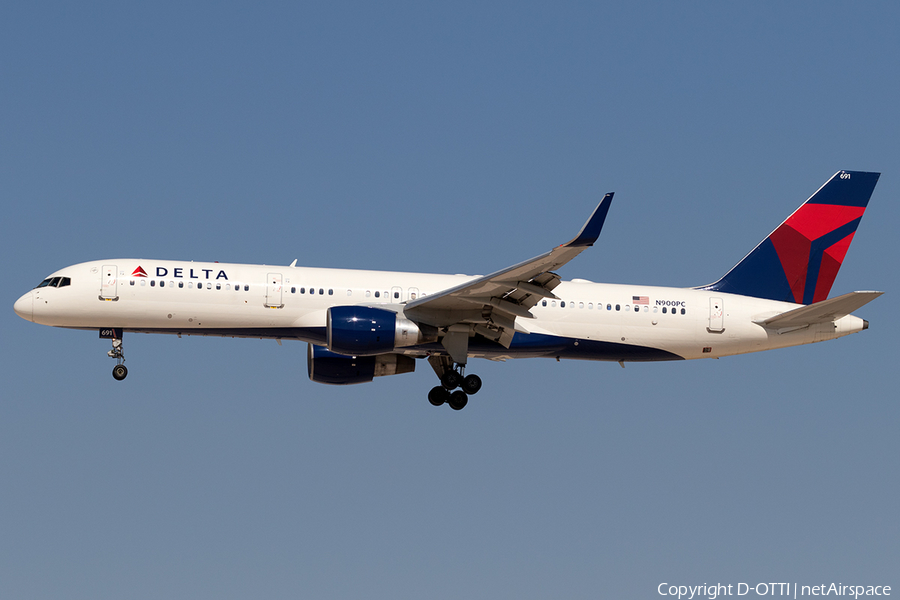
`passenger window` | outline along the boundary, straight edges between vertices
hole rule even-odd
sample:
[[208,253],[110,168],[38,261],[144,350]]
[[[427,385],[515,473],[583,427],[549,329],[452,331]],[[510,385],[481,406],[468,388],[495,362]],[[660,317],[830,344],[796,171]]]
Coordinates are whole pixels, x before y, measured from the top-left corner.
[[155,282],[156,284],[155,280],[151,280],[150,282],[150,286],[153,287],[155,287]]
[[588,303],[588,309],[591,310],[593,309],[593,303]]
[[546,300],[542,300],[542,306],[545,307],[547,306],[547,300],[545,299]]
[[411,300],[415,300],[417,298],[417,294],[415,292],[411,292],[410,295]]
[[640,306],[636,305],[634,307],[635,312],[640,312]]
[[649,306],[645,305],[644,307],[644,311],[645,313],[649,312]]
[[178,287],[181,288],[185,287],[184,286],[184,282],[183,281],[179,281],[178,283]]
[[584,304],[583,302],[579,302],[579,309],[583,309],[584,308]]
[[565,308],[566,304],[565,301],[561,301],[560,303],[560,307],[563,308]]
[[329,289],[328,291],[328,295],[333,295],[333,289]]
[[680,312],[681,312],[682,316],[683,315],[687,312],[686,311],[683,307]]
[[146,284],[147,279],[141,279],[141,285],[143,288]]
[[320,295],[324,295],[324,290],[323,288],[319,288],[319,293]]
[[370,297],[371,293],[369,290],[366,290],[365,295],[365,297]]
[[129,281],[129,284],[132,286],[136,285],[135,284],[135,279],[134,281],[133,279]]
[[353,290],[349,289],[347,291],[347,296],[352,296],[352,291]]
[[305,294],[305,287],[301,287],[300,290],[300,294]]
[[216,283],[216,288],[217,290],[221,290],[221,283]]
[[294,294],[296,293],[296,287],[291,287],[291,293]]
[[[625,305],[624,309],[625,309],[626,312],[630,311],[630,305]],[[617,308],[618,310],[618,305]]]
[[212,284],[211,282],[207,282],[207,286],[206,284],[207,289],[212,289]]
[[557,304],[556,301],[551,301],[551,307],[556,307]]
[[399,299],[400,295],[399,296],[399,292],[394,292],[393,295],[394,299]]
[[378,298],[380,297],[380,293],[379,291],[375,291],[374,295],[377,299]]
[[618,303],[615,307],[616,312],[617,311],[620,311],[620,306]]
[[665,314],[667,313],[667,309],[666,307],[662,307],[662,313]]
[[612,306],[611,304],[607,304],[607,309],[608,311],[612,310]]
[[249,291],[249,286],[250,285],[246,284],[244,286],[244,291]]
[[309,294],[313,295],[315,294],[315,290],[314,288],[310,288]]
[[160,287],[165,287],[165,282],[166,281],[162,280],[160,282]]

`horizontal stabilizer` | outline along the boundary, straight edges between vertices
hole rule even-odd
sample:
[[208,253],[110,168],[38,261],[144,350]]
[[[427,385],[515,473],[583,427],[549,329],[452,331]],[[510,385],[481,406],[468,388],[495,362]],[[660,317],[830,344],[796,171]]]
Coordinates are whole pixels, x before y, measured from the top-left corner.
[[802,307],[759,321],[754,322],[768,328],[800,327],[815,324],[835,321],[849,314],[880,296],[884,292],[872,291],[857,291]]

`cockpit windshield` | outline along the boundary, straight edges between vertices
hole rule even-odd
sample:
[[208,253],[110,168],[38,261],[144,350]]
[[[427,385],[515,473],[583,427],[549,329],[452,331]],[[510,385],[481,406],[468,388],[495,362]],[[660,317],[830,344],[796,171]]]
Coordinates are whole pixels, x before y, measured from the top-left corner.
[[49,278],[43,280],[36,288],[49,287],[63,287],[67,286],[71,284],[71,279],[68,277],[55,277]]

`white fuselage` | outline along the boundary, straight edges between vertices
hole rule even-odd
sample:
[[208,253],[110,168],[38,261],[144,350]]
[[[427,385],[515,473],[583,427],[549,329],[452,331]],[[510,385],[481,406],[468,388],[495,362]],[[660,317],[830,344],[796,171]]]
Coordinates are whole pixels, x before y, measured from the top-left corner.
[[[400,313],[405,302],[473,280],[474,276],[132,259],[114,259],[77,264],[60,270],[49,277],[68,277],[71,283],[63,287],[40,286],[18,299],[14,309],[22,317],[40,324],[77,329],[119,328],[125,331],[298,339],[322,345],[328,307],[339,305],[387,306]],[[712,358],[834,339],[864,329],[864,320],[849,314],[832,322],[779,332],[754,323],[799,307],[795,304],[693,289],[597,283],[576,280],[561,282],[553,291],[559,300],[544,299],[531,309],[534,319],[517,318],[516,340],[509,349],[491,342],[469,346],[470,357],[511,358],[522,356],[551,356],[603,360],[658,360]],[[421,345],[397,350],[411,356],[423,356],[432,350]],[[609,343],[602,350],[596,342]]]

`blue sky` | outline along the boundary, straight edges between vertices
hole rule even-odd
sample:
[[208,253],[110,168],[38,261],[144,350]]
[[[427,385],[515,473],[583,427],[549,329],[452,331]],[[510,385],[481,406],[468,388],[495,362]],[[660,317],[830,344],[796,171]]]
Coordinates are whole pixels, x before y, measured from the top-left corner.
[[[655,597],[658,583],[835,582],[899,586],[897,372],[897,201],[900,10],[893,3],[681,4],[402,3],[158,3],[144,6],[115,3],[30,3],[4,7],[0,21],[0,180],[4,295],[0,423],[0,596],[12,598],[542,598]],[[870,288],[888,293],[857,313],[871,322],[870,330],[835,342],[720,360],[641,365],[531,360],[469,365],[486,383],[462,413],[430,407],[424,396],[435,381],[431,369],[342,389],[309,382],[303,343],[133,335],[125,339],[130,377],[117,384],[98,335],[41,327],[15,317],[12,302],[49,273],[68,264],[109,257],[207,260],[480,274],[524,260],[572,237],[604,192],[617,192],[600,242],[561,270],[562,277],[679,286],[707,284],[724,273],[840,168],[883,173],[831,294]]]

